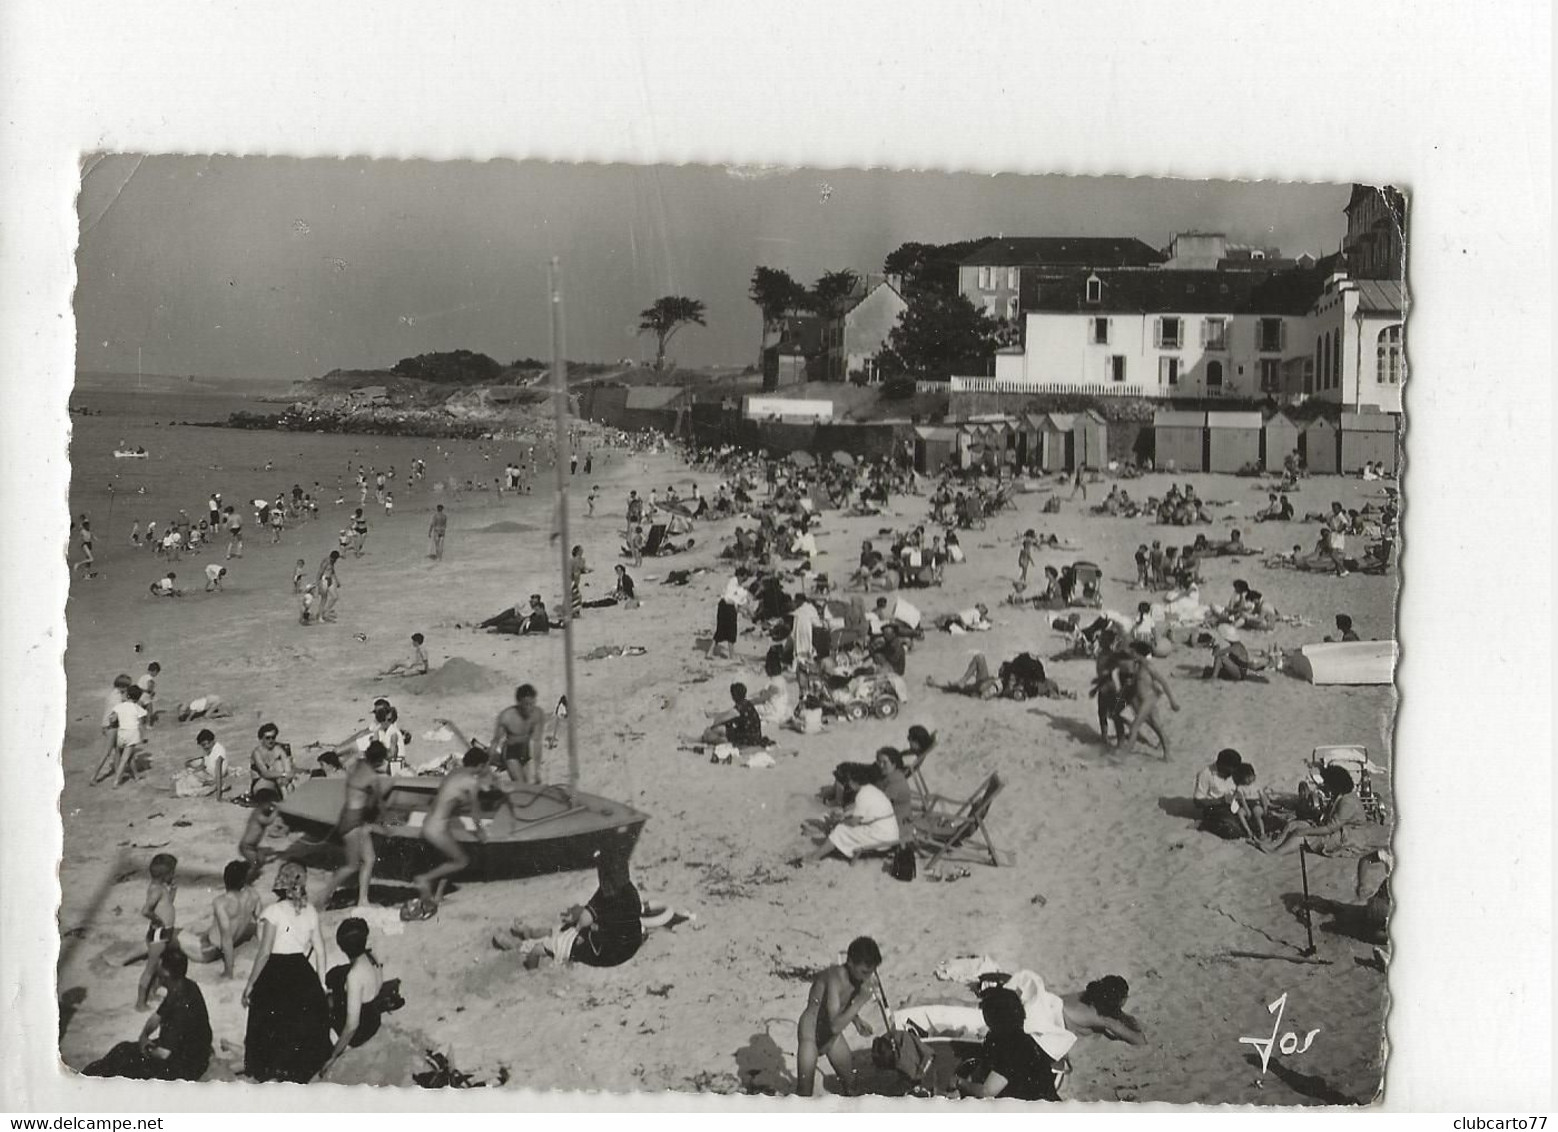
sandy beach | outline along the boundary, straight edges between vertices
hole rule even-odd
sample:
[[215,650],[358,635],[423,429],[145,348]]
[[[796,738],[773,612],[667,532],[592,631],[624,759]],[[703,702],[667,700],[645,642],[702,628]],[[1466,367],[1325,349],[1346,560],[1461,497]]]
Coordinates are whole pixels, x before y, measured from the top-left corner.
[[[1088,514],[1081,500],[1041,516],[1039,492],[962,539],[969,559],[912,599],[930,617],[987,601],[996,627],[978,637],[929,632],[909,657],[910,701],[896,721],[836,722],[815,738],[785,733],[772,769],[717,766],[677,745],[727,703],[732,679],[757,684],[765,639],[744,634],[737,661],[706,658],[716,599],[728,576],[715,556],[735,522],[698,523],[693,550],[635,570],[642,608],[590,610],[574,626],[577,655],[603,645],[642,645],[646,655],[577,662],[581,785],[649,813],[633,862],[644,895],[696,914],[695,922],[656,932],[627,966],[528,971],[488,942],[512,918],[547,919],[593,890],[590,873],[460,887],[432,921],[400,925],[393,911],[404,884],[376,885],[373,945],[407,1002],[358,1060],[364,1082],[407,1085],[430,1048],[478,1078],[547,1089],[791,1092],[807,971],[832,963],[854,935],[873,935],[884,950],[883,982],[893,1003],[972,996],[931,974],[942,959],[977,952],[1039,972],[1053,989],[1070,992],[1109,972],[1126,976],[1147,1047],[1087,1038],[1073,1051],[1069,1099],[1262,1104],[1367,1103],[1381,1084],[1386,981],[1365,943],[1314,924],[1323,965],[1228,957],[1236,950],[1292,958],[1304,943],[1298,862],[1197,832],[1188,799],[1195,774],[1221,747],[1236,746],[1274,789],[1293,789],[1314,746],[1356,742],[1387,763],[1395,701],[1391,688],[1314,687],[1280,673],[1264,684],[1202,683],[1206,651],[1181,647],[1161,665],[1184,709],[1170,717],[1173,760],[1099,747],[1086,660],[1054,663],[1050,674],[1080,699],[984,702],[925,689],[925,676],[956,677],[976,648],[996,662],[1027,649],[1048,658],[1064,644],[1045,614],[999,604],[1016,576],[1019,533],[1034,526],[1082,549],[1040,554],[1039,567],[1085,557],[1103,565],[1105,607],[1134,611],[1132,552],[1141,541],[1225,537],[1231,525],[1269,552],[1313,543],[1312,525],[1250,522],[1265,497],[1248,479],[1186,475],[1220,521],[1188,532]],[[226,593],[199,593],[200,556],[175,567],[194,592],[174,602],[146,595],[161,563],[126,546],[130,516],[120,495],[97,579],[75,581],[68,610],[68,723],[63,752],[62,1060],[77,1069],[138,1029],[133,969],[113,961],[140,937],[147,860],[159,850],[179,856],[179,923],[203,926],[247,814],[239,805],[173,796],[170,778],[195,749],[196,726],[167,719],[148,735],[153,768],[139,785],[87,787],[101,750],[100,703],[114,675],[161,662],[160,706],[216,692],[234,713],[212,727],[242,765],[261,721],[274,721],[308,768],[310,742],[336,742],[365,724],[375,695],[394,699],[418,760],[438,745],[425,737],[440,716],[483,738],[517,682],[534,682],[548,711],[563,689],[561,640],[492,636],[470,626],[534,592],[559,598],[549,475],[525,498],[397,490],[394,516],[371,507],[368,554],[344,560],[338,623],[300,627],[290,574],[300,556],[312,571],[356,501],[286,531],[278,546],[253,531]],[[895,882],[873,861],[787,869],[836,762],[866,757],[919,722],[941,735],[925,776],[937,792],[965,797],[993,770],[1009,784],[992,813],[991,832],[1015,867],[977,867],[957,883]],[[237,501],[313,479],[360,448],[364,462],[406,466],[434,442],[161,428],[152,434],[160,485],[146,515],[201,511],[209,488]],[[1364,637],[1392,636],[1396,578],[1272,572],[1256,558],[1207,560],[1202,600],[1221,603],[1239,576],[1309,623],[1251,636],[1252,649],[1319,641],[1337,611],[1350,612]],[[717,486],[716,474],[690,472],[679,456],[617,453],[589,479],[603,488],[595,518],[584,517],[585,477],[572,481],[573,538],[589,557],[585,598],[608,593],[628,488]],[[925,521],[925,498],[906,496],[877,518],[825,513],[820,569],[846,576],[862,538]],[[221,981],[219,966],[193,968],[209,1005],[218,1048],[211,1078],[228,1080],[242,1063],[242,982],[251,948],[240,953],[238,980]],[[1269,1004],[1286,993],[1283,1030],[1321,1030],[1308,1050],[1265,1076],[1244,1037],[1270,1034]],[[1312,478],[1293,499],[1300,513],[1381,498],[1378,483]],[[497,473],[516,447],[444,442],[450,474]],[[1352,902],[1353,861],[1309,858],[1309,886],[1315,897]],[[425,633],[434,676],[418,681],[374,681],[373,672],[408,653],[411,632]],[[435,500],[451,513],[446,559],[429,561],[425,533]],[[100,445],[119,422],[78,421],[75,445]],[[104,513],[79,462],[73,510]],[[1133,496],[1160,495],[1171,479],[1161,474],[1127,484]],[[710,567],[685,586],[659,585],[669,570]],[[179,456],[197,432],[222,459]],[[547,752],[548,777],[563,776],[562,751]],[[461,679],[439,680],[440,667],[458,658]],[[326,938],[349,913],[326,913]]]

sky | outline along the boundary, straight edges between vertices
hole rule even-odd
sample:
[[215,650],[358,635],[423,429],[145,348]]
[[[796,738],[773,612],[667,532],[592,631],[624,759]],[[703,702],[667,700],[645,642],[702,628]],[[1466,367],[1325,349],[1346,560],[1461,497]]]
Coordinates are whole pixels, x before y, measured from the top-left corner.
[[507,361],[550,356],[547,263],[555,255],[562,263],[566,357],[583,361],[653,358],[653,338],[637,333],[638,313],[663,294],[685,295],[705,302],[708,326],[679,331],[668,352],[680,365],[743,365],[756,361],[761,325],[746,288],[757,264],[781,268],[808,284],[826,270],[880,271],[884,256],[907,240],[936,243],[990,236],[1123,235],[1163,248],[1179,230],[1222,231],[1234,242],[1278,247],[1285,255],[1334,252],[1344,233],[1348,186],[846,170],[780,170],[687,166],[568,165],[537,162],[443,162],[111,155],[87,164],[78,205],[81,226],[76,301],[79,370],[120,372],[143,372],[245,379],[303,379],[337,368],[386,368],[409,354],[465,348]]

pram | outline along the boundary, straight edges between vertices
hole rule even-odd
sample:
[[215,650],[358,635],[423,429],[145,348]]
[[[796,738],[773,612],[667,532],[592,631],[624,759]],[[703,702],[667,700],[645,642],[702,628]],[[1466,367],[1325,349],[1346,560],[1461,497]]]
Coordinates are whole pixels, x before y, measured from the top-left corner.
[[1389,808],[1374,787],[1373,776],[1387,774],[1387,769],[1371,762],[1367,747],[1351,745],[1328,745],[1314,748],[1307,762],[1309,770],[1304,780],[1300,782],[1298,792],[1301,808],[1312,808],[1317,811],[1322,808],[1319,798],[1322,769],[1327,766],[1337,766],[1347,770],[1354,780],[1356,793],[1370,821],[1385,824],[1389,814]]
[[1078,561],[1063,569],[1061,575],[1061,586],[1062,594],[1068,605],[1098,608],[1102,606],[1102,571],[1096,564],[1089,561]]
[[867,671],[853,676],[840,687],[828,687],[826,678],[811,681],[802,693],[816,696],[825,714],[841,715],[852,722],[860,721],[873,714],[880,719],[886,720],[894,718],[899,714],[901,704],[908,699],[907,686],[896,674]]

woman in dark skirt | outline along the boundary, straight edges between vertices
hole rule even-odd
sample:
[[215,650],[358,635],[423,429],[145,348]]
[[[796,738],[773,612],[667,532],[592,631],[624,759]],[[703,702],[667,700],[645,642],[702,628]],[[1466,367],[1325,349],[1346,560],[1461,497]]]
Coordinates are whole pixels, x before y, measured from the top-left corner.
[[317,911],[307,899],[305,867],[296,862],[287,862],[279,868],[273,889],[281,899],[260,912],[260,944],[241,1002],[249,1010],[245,1043],[245,1074],[256,1081],[278,1080],[305,1083],[314,1078],[331,1054],[330,1013],[323,987],[325,946]]

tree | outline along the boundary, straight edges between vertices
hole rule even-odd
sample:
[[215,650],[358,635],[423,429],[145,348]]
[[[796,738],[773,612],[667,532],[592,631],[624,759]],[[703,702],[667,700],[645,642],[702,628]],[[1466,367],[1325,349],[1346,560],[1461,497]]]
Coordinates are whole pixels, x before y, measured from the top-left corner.
[[858,274],[848,269],[825,272],[815,283],[808,296],[808,304],[814,312],[825,317],[834,317],[841,313],[842,304],[850,295],[859,281]]
[[503,368],[498,362],[486,355],[462,349],[450,352],[429,353],[402,359],[392,368],[392,372],[404,377],[442,384],[489,384],[496,380]]
[[705,326],[705,305],[699,300],[678,296],[667,296],[656,300],[654,304],[640,313],[639,332],[652,332],[657,338],[656,370],[663,369],[666,346],[673,335],[685,325],[694,324]]
[[958,264],[989,239],[989,237],[940,245],[915,242],[907,242],[888,255],[884,262],[884,273],[901,277],[905,297],[917,292],[930,292],[949,297],[958,293]]
[[987,371],[999,343],[999,325],[961,295],[944,296],[930,292],[920,292],[907,300],[908,305],[889,335],[887,346],[876,356],[878,371],[885,375],[940,380],[955,374],[980,375]]
[[759,265],[754,271],[749,289],[749,297],[762,311],[762,331],[758,364],[760,370],[762,365],[762,353],[771,332],[777,332],[787,312],[806,303],[807,289],[783,270]]

